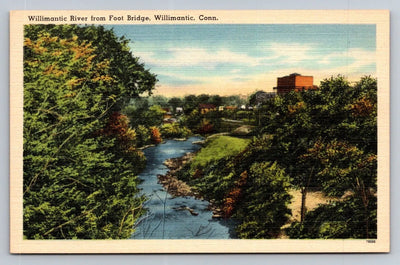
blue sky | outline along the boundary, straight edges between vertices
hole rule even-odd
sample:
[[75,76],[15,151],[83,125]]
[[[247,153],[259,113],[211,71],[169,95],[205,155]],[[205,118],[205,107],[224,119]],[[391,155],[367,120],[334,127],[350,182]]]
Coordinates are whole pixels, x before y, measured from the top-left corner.
[[124,36],[131,40],[130,46],[134,55],[139,57],[148,69],[157,75],[159,80],[155,93],[168,96],[205,93],[225,95],[234,94],[241,94],[246,95],[258,90],[271,91],[276,84],[276,78],[296,72],[301,74],[314,76],[314,84],[318,85],[320,81],[333,75],[341,74],[347,76],[351,80],[356,80],[365,75],[375,75],[376,69],[375,44],[375,25],[325,25],[315,24],[311,25],[251,24],[242,25],[212,24],[202,25],[113,25],[112,27],[118,36]]

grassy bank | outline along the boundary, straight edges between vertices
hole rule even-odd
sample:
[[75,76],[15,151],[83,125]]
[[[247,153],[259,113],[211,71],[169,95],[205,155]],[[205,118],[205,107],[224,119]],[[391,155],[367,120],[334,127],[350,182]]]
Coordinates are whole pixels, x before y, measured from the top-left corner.
[[214,161],[216,161],[229,156],[233,156],[244,150],[246,146],[250,143],[250,139],[244,139],[235,137],[227,136],[218,136],[207,141],[205,147],[201,149],[191,162],[191,166],[193,169],[196,168],[204,167]]

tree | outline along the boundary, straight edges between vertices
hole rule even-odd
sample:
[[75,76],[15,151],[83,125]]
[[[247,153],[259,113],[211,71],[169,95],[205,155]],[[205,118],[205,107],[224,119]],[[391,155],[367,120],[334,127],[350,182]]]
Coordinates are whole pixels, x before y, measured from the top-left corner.
[[150,106],[158,105],[159,106],[163,108],[167,108],[169,107],[168,98],[165,97],[160,95],[156,95],[158,96],[153,96],[149,97],[149,102]]
[[23,221],[25,237],[31,239],[86,239],[127,238],[132,234],[134,221],[143,213],[142,204],[144,198],[138,196],[137,181],[136,175],[145,167],[145,159],[142,152],[135,148],[135,131],[129,128],[127,117],[118,113],[127,98],[146,92],[151,93],[156,80],[154,75],[144,69],[131,54],[126,40],[117,38],[113,32],[100,27],[87,27],[71,25],[26,25],[25,29],[24,52],[24,155],[23,197],[24,209]]
[[159,126],[162,124],[163,120],[163,116],[165,112],[159,105],[153,105],[146,111],[143,114],[145,122],[144,125],[149,126],[147,127],[155,126]]
[[183,102],[181,98],[177,97],[173,97],[168,100],[168,104],[172,107],[172,111],[176,112],[176,108],[178,107],[182,107],[183,106]]
[[222,97],[218,95],[211,95],[208,102],[211,104],[212,104],[217,107],[222,105]]
[[251,167],[248,175],[247,182],[243,191],[243,198],[240,202],[241,206],[239,207],[235,216],[243,222],[238,226],[237,230],[239,238],[276,238],[281,231],[281,227],[286,223],[290,215],[290,211],[287,206],[290,202],[291,197],[288,192],[290,185],[289,178],[281,168],[276,163],[266,162],[261,163],[254,163]]
[[33,26],[28,26],[24,36],[33,41],[37,40],[41,33],[46,32],[52,35],[64,38],[77,38],[77,40],[86,40],[87,43],[91,42],[96,48],[96,55],[93,56],[92,61],[93,65],[104,63],[109,64],[109,76],[115,80],[115,85],[109,87],[108,96],[123,95],[126,97],[115,97],[119,100],[113,105],[116,110],[120,109],[132,98],[136,98],[144,94],[151,95],[157,81],[156,76],[149,71],[145,69],[144,64],[139,63],[139,58],[133,55],[129,47],[129,41],[124,37],[117,37],[112,30],[108,30],[101,26],[89,26],[83,27],[76,25],[37,25]]
[[191,113],[195,110],[197,110],[199,103],[198,98],[194,95],[188,95],[183,98],[184,109],[184,113],[187,115]]
[[321,170],[316,174],[322,186],[324,192],[331,196],[343,196],[346,192],[350,192],[355,199],[355,208],[363,209],[364,233],[365,238],[369,238],[370,234],[370,218],[376,213],[376,209],[370,208],[375,199],[377,190],[376,184],[377,176],[377,158],[376,154],[370,153],[366,153],[355,146],[345,142],[334,140],[328,143],[325,143],[321,141],[317,141],[307,154],[303,156],[306,159],[313,160],[317,163],[321,164]]
[[162,142],[161,134],[158,128],[154,126],[152,127],[150,127],[150,138],[152,143],[154,144],[158,144]]

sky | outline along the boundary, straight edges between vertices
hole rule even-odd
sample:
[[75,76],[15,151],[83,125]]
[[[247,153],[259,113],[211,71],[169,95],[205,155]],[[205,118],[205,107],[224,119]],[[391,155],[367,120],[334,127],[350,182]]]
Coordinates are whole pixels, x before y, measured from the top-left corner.
[[167,96],[182,96],[190,94],[248,95],[258,90],[272,91],[277,82],[277,78],[294,73],[314,76],[314,84],[318,86],[321,80],[340,74],[345,76],[351,81],[358,81],[361,76],[368,75],[376,76],[376,33],[375,25],[352,25],[344,24],[332,25],[314,24],[310,25],[292,24],[205,24],[193,25],[116,25],[110,26],[118,36],[124,36],[130,40],[129,44],[134,55],[140,58],[140,62],[145,64],[145,68],[156,74],[159,81],[156,86],[155,94]]

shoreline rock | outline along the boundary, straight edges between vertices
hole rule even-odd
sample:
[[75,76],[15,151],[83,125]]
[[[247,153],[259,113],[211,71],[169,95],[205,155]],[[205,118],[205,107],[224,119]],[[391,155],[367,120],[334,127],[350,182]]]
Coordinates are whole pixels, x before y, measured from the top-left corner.
[[182,166],[188,162],[194,157],[195,153],[186,153],[184,156],[176,158],[167,159],[163,164],[168,167],[169,171],[164,175],[158,175],[158,181],[164,188],[168,193],[175,197],[181,196],[183,197],[187,196],[191,196],[200,199],[202,199],[198,194],[192,190],[192,188],[186,182],[179,180],[175,177],[175,173],[182,168]]
[[183,138],[172,138],[172,140],[177,141],[185,141],[188,139],[185,137],[181,137]]
[[148,144],[150,145],[146,145],[138,148],[139,150],[143,150],[148,148],[151,147],[155,146],[155,144]]

